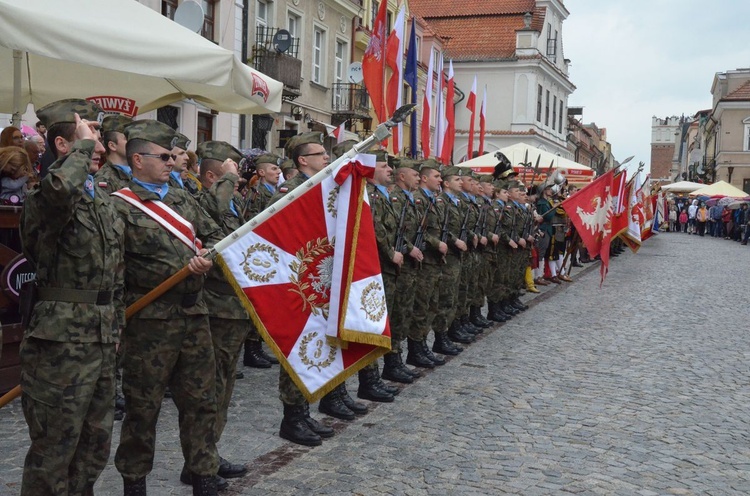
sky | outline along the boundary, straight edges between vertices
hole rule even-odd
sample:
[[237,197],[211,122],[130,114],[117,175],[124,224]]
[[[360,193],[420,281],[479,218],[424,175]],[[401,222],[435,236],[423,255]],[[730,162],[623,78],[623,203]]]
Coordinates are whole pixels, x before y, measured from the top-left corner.
[[583,106],[583,122],[606,128],[615,159],[621,161],[631,155],[635,156],[627,168],[635,168],[640,160],[649,165],[652,117],[691,116],[700,110],[712,108],[711,86],[716,73],[739,68],[750,68],[750,0],[575,0],[563,0],[570,14],[563,24],[562,37],[564,57],[571,60],[569,77],[577,88],[567,101],[570,107]]

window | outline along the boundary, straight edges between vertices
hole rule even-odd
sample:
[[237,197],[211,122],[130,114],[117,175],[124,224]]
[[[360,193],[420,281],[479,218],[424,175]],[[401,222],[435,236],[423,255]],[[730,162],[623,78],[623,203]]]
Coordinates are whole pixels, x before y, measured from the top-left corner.
[[200,112],[198,113],[197,128],[197,144],[207,141],[213,140],[214,132],[213,133],[214,117],[212,114]]
[[313,31],[313,43],[312,66],[312,75],[311,80],[318,84],[323,84],[325,38],[325,31],[319,27],[315,27]]
[[750,117],[749,117],[743,120],[744,127],[744,130],[743,151],[750,151]]
[[300,16],[290,11],[287,17],[287,28],[292,38],[297,40],[301,38],[301,29],[302,25]]
[[[421,54],[422,37],[416,36],[416,47],[415,45],[416,52],[417,62],[419,62],[421,58],[420,54]],[[408,41],[407,43],[407,48],[408,46]]]
[[550,91],[548,90],[546,91],[545,112],[545,126],[549,126],[550,108]]
[[256,7],[256,26],[260,26],[267,27],[269,23],[270,15],[270,5],[268,1],[264,0],[257,0]]
[[347,47],[347,43],[339,39],[336,40],[335,61],[335,71],[334,78],[335,76],[334,108],[340,108],[343,89],[341,83],[345,83],[344,78],[346,63]]
[[543,89],[541,85],[538,85],[537,111],[537,115],[536,120],[541,123],[542,117],[542,107]]
[[215,16],[215,2],[212,0],[203,0],[202,5],[204,13],[204,21],[201,32],[201,35],[207,39],[213,41],[215,40],[214,36],[215,34],[214,30]]
[[557,116],[557,97],[553,95],[553,103],[552,110],[553,114],[552,115],[552,130],[555,130],[556,126]]
[[559,104],[559,115],[558,113],[559,124],[558,129],[560,133],[563,133],[564,129],[563,128],[563,101],[564,100],[560,99]]
[[161,12],[163,16],[167,17],[172,20],[174,20],[174,15],[177,8],[178,4],[177,0],[162,0],[161,7]]

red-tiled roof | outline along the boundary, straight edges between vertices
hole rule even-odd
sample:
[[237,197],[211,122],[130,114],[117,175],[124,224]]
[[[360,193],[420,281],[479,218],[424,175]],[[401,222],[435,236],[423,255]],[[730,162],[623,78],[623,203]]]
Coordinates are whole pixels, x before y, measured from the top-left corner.
[[750,100],[750,80],[749,80],[732,92],[726,96],[721,100],[738,100],[742,101],[746,100]]
[[470,17],[491,15],[520,14],[535,11],[535,0],[409,0],[409,6],[410,10],[420,16],[426,18]]

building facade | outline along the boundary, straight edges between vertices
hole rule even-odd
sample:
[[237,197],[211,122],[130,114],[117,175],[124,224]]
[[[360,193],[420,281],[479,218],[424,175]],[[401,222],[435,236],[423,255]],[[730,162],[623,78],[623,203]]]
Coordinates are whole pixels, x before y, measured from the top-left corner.
[[684,122],[684,117],[670,116],[663,119],[655,116],[652,119],[651,158],[650,156],[651,178],[653,182],[657,181],[662,183],[671,182],[673,176],[671,175],[673,159],[675,155],[676,145],[679,140],[681,127]]

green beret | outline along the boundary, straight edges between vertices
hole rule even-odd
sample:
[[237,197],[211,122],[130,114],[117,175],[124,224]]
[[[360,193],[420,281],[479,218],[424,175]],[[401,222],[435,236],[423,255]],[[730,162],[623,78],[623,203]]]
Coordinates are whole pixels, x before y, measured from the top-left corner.
[[372,153],[376,158],[376,162],[388,162],[388,155],[387,150],[384,150],[380,149],[382,150],[377,150],[372,152]]
[[318,132],[309,132],[294,136],[288,140],[285,146],[285,149],[287,156],[291,156],[294,150],[301,145],[314,143],[315,144],[323,144],[324,137],[322,133]]
[[191,142],[191,140],[184,135],[178,132],[176,134],[178,138],[177,142],[176,142],[175,146],[183,150],[187,150]]
[[48,129],[55,124],[68,123],[75,123],[75,114],[77,113],[81,119],[101,123],[105,115],[104,110],[96,103],[82,99],[65,99],[51,103],[36,111],[37,116],[44,125]]
[[447,167],[442,171],[441,176],[444,180],[445,179],[451,176],[461,176],[462,168],[461,168],[454,166],[449,166],[451,167]]
[[170,151],[174,148],[178,140],[176,132],[168,125],[156,120],[146,119],[135,121],[125,127],[124,134],[128,140],[137,139],[148,141],[156,144]]
[[478,179],[480,183],[491,183],[493,182],[493,178],[492,175],[486,174],[482,174],[484,175],[479,175],[479,179]]
[[340,157],[349,151],[359,142],[355,140],[346,140],[337,144],[332,147],[332,153],[336,158]]
[[124,128],[129,124],[133,122],[132,118],[119,114],[109,114],[104,117],[102,122],[101,129],[101,133],[114,132],[124,133]]
[[253,160],[256,165],[267,163],[268,164],[280,165],[282,162],[282,158],[277,155],[269,153],[258,156]]
[[242,153],[237,149],[228,143],[223,141],[206,141],[199,144],[196,151],[199,158],[204,159],[212,159],[222,162],[227,159],[231,159],[239,164],[243,157]]
[[443,169],[442,165],[434,159],[430,158],[424,160],[420,163],[419,170],[421,171],[427,169],[433,169],[441,172]]
[[286,170],[295,169],[296,169],[296,166],[293,161],[294,160],[288,159],[282,162],[280,166],[282,172]]

